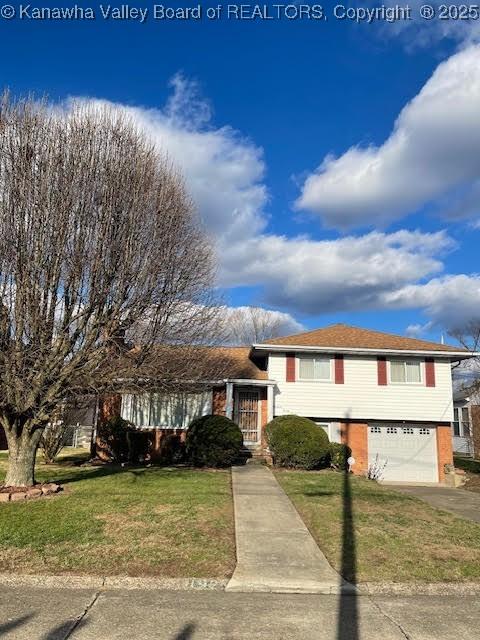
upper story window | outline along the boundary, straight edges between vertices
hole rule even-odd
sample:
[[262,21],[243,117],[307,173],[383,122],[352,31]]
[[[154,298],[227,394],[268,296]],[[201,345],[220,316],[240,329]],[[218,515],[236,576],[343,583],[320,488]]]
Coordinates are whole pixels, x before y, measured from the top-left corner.
[[414,384],[418,384],[422,382],[421,373],[421,365],[419,361],[411,360],[392,360],[390,363],[390,381],[393,383]]
[[299,365],[298,370],[299,374],[298,376],[299,380],[324,380],[328,381],[331,380],[331,359],[327,357],[309,356],[300,356],[298,359]]

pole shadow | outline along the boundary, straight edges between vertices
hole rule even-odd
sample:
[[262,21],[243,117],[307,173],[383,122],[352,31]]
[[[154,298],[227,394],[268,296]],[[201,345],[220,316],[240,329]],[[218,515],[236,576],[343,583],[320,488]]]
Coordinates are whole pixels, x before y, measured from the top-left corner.
[[190,640],[193,636],[193,632],[195,631],[196,625],[192,623],[188,623],[184,625],[184,627],[171,639],[174,640]]
[[34,617],[34,613],[30,613],[22,616],[18,618],[2,623],[0,623],[0,638],[4,634],[17,628],[25,624]]
[[[351,480],[351,474],[347,465],[343,471],[342,486],[342,539],[341,562],[341,576],[355,587],[357,581],[357,569],[356,546],[354,523],[354,513]],[[358,601],[358,595],[354,592],[342,591],[339,598],[336,640],[360,640]],[[348,445],[350,440],[349,435],[350,425],[347,419],[345,425],[345,441]]]

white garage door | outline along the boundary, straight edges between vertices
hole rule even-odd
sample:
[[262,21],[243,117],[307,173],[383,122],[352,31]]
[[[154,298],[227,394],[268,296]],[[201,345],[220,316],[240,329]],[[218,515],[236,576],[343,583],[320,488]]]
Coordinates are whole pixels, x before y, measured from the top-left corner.
[[382,481],[425,482],[438,482],[436,435],[436,428],[404,424],[370,424],[369,428],[368,441],[369,464],[374,463],[377,453],[380,464],[387,462],[382,476]]

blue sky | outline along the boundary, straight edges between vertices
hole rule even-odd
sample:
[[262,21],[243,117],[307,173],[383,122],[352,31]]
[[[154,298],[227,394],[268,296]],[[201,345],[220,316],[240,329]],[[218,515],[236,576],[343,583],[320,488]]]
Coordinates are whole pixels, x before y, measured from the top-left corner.
[[[480,281],[477,276],[478,210],[480,155],[480,52],[476,45],[476,25],[427,23],[358,25],[331,19],[325,22],[300,20],[242,21],[104,21],[98,16],[95,21],[36,21],[31,19],[0,21],[1,82],[15,93],[38,92],[62,101],[72,97],[108,101],[129,112],[182,169],[202,217],[219,250],[219,280],[226,300],[231,306],[254,304],[286,313],[308,328],[339,321],[435,339],[448,329],[474,319],[480,300]],[[32,6],[69,6],[69,2],[43,2]],[[96,3],[84,2],[80,5],[98,8]],[[398,117],[397,134],[391,132]],[[152,8],[150,3],[131,4]],[[169,6],[194,5],[176,2]]]

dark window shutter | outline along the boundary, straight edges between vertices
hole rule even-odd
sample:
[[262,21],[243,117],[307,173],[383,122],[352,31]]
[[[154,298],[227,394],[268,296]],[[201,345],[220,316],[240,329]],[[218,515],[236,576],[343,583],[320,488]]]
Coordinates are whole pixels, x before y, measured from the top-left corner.
[[378,357],[377,360],[378,385],[383,386],[387,386],[387,365],[385,357]]
[[433,358],[425,358],[425,379],[427,387],[435,387],[435,364]]
[[340,354],[335,354],[335,384],[344,384],[344,356]]
[[289,382],[295,382],[295,355],[294,353],[290,353],[286,355],[286,381]]

